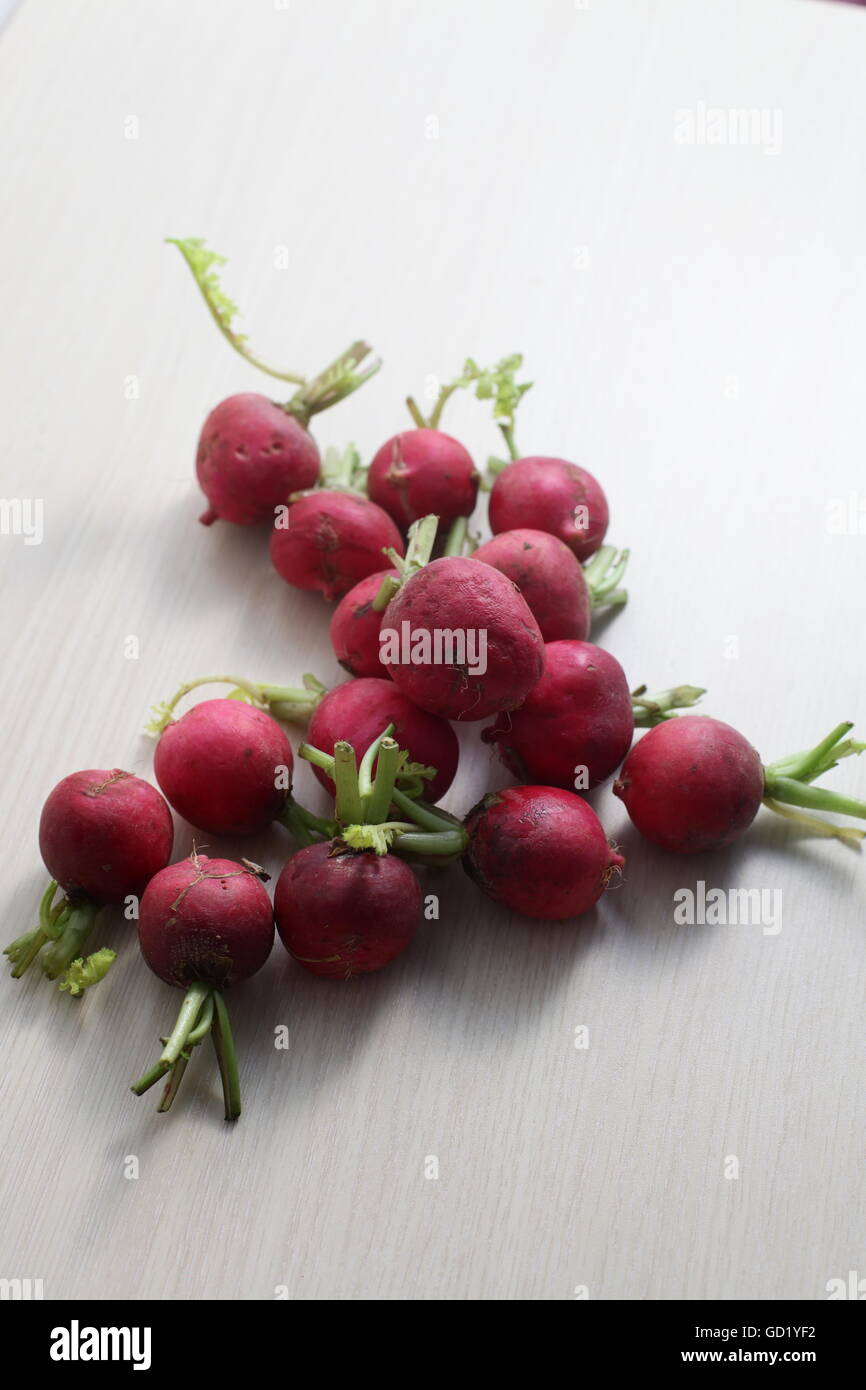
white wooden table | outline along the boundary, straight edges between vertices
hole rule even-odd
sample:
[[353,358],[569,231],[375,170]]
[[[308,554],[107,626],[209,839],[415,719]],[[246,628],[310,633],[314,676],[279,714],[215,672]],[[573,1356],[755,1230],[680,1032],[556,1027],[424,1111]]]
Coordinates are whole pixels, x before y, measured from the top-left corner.
[[[635,683],[706,685],[706,709],[738,725],[770,759],[815,741],[842,717],[866,721],[863,325],[866,320],[866,14],[854,7],[783,0],[597,0],[242,3],[238,0],[26,0],[0,37],[2,495],[44,500],[43,544],[1,535],[5,937],[29,927],[44,878],[35,836],[43,796],[69,770],[117,764],[147,775],[153,746],[140,733],[149,705],[211,667],[286,682],[309,670],[335,681],[324,603],[289,591],[270,569],[263,533],[199,525],[191,458],[204,413],[227,393],[269,387],[219,340],[167,235],[201,234],[232,258],[224,279],[260,352],[310,369],[365,334],[387,361],[375,383],[319,422],[322,445],[355,439],[366,455],[405,423],[402,396],[462,363],[521,349],[534,382],[518,431],[526,450],[574,456],[602,478],[612,505],[611,540],[633,547],[628,610],[601,631]],[[264,973],[232,999],[246,1104],[240,1123],[225,1126],[209,1053],[201,1052],[170,1117],[129,1093],[178,1000],[142,967],[128,923],[102,919],[121,955],[110,980],[78,1007],[40,980],[1,980],[4,1138],[0,1277],[43,1278],[46,1298],[538,1299],[825,1298],[828,1280],[865,1270],[862,1051],[866,958],[865,857],[834,843],[803,841],[766,812],[735,850],[690,862],[660,855],[638,840],[608,790],[595,805],[629,859],[625,883],[582,922],[550,926],[512,919],[479,896],[458,867],[436,881],[442,915],[387,972],[345,988],[307,976],[278,947]],[[675,925],[672,893],[697,882],[782,891],[782,928]],[[463,732],[463,767],[445,805],[459,813],[504,780],[472,726]],[[498,445],[481,406],[457,402],[449,424],[481,458]],[[290,845],[278,831],[244,849],[278,872]],[[834,784],[864,795],[866,767],[846,764]],[[316,808],[326,804],[306,767],[298,791]],[[272,1046],[277,1025],[290,1027],[289,1051]]]

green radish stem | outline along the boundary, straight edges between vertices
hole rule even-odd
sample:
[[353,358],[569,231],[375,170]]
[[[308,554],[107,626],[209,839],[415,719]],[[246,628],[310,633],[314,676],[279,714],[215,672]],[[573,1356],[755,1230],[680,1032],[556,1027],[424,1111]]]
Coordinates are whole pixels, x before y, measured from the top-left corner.
[[225,1116],[226,1121],[236,1120],[241,1114],[241,1098],[237,1057],[227,1008],[221,992],[214,992],[214,1016],[211,1034],[218,1062],[223,1089]]
[[445,541],[443,552],[443,557],[453,557],[462,555],[468,538],[468,517],[458,517],[452,524]]
[[83,895],[63,898],[55,904],[58,887],[57,881],[51,880],[43,893],[39,906],[37,927],[13,941],[4,951],[11,961],[13,978],[20,978],[41,953],[42,972],[51,980],[60,979],[59,989],[68,991],[73,997],[80,997],[84,990],[104,977],[115,958],[115,953],[104,948],[83,960],[83,948],[102,905]]
[[376,358],[361,371],[356,370],[372,350],[364,341],[357,341],[319,373],[310,379],[297,372],[271,367],[249,347],[247,337],[232,326],[238,312],[237,305],[223,292],[216,269],[226,263],[226,258],[207,247],[202,238],[166,238],[179,249],[193,276],[209,311],[220,332],[233,349],[249,363],[270,376],[295,385],[299,388],[283,408],[306,427],[313,415],[327,409],[356,390],[374,375],[382,363]]
[[[363,467],[360,454],[355,445],[351,443],[342,451],[332,446],[325,450],[321,468],[321,486],[324,488],[351,491],[365,496],[364,480],[366,471]],[[300,493],[291,495],[290,501],[306,494]]]
[[[454,393],[463,389],[473,389],[477,400],[492,400],[494,417],[507,446],[510,462],[519,457],[514,435],[514,417],[519,402],[532,383],[517,384],[516,374],[522,365],[522,355],[512,354],[503,358],[491,368],[480,368],[472,358],[465,359],[462,373],[453,381],[441,387],[429,417],[425,418],[413,397],[408,397],[406,403],[415,424],[420,428],[439,428],[444,406]],[[497,460],[504,467],[506,462]]]
[[335,808],[337,821],[343,824],[354,824],[363,822],[363,806],[358,783],[358,771],[355,753],[351,744],[341,740],[334,745],[333,779],[336,787]]
[[395,782],[401,759],[401,752],[396,741],[390,737],[385,737],[380,742],[375,779],[371,789],[364,801],[363,809],[365,822],[369,824],[378,824],[386,821],[395,790]]
[[866,802],[825,788],[811,785],[817,778],[836,767],[842,758],[860,755],[866,748],[866,743],[846,737],[853,727],[853,722],[847,721],[839,724],[814,747],[778,760],[764,767],[764,803],[773,811],[795,821],[813,833],[831,836],[851,845],[866,837],[866,832],[856,827],[840,826],[813,816],[781,808],[791,806],[809,811],[829,812],[866,820]]
[[384,611],[399,588],[429,561],[435,543],[439,521],[437,516],[430,514],[412,523],[407,534],[407,545],[405,557],[401,557],[391,548],[386,553],[392,566],[398,571],[398,576],[388,576],[384,579],[372,603],[373,610],[377,612]]
[[193,690],[209,684],[227,684],[233,687],[226,698],[241,699],[285,722],[306,722],[312,714],[327,691],[327,687],[314,676],[308,673],[302,677],[303,688],[293,688],[276,685],[252,682],[232,675],[210,675],[187,682],[178,689],[170,700],[152,708],[153,719],[146,725],[146,733],[158,736],[172,720],[177,706]]
[[372,351],[368,344],[359,339],[322,371],[301,386],[283,408],[306,427],[313,416],[329,408],[351,394],[368,381],[380,368],[382,360],[375,358],[361,371],[355,370]]
[[647,687],[643,685],[632,692],[632,705],[635,727],[648,728],[674,717],[676,709],[693,707],[707,691],[701,688],[684,685],[650,695],[646,694]]
[[[211,1029],[214,1017],[215,1001],[219,994],[211,986],[202,982],[196,982],[189,986],[186,992],[172,1032],[164,1041],[164,1049],[156,1064],[145,1073],[130,1088],[137,1095],[142,1095],[168,1073],[173,1073],[158,1109],[167,1110],[173,1101],[189,1056],[190,1049],[199,1043]],[[176,1065],[182,1058],[185,1064],[175,1071]]]
[[[391,735],[394,725],[389,725],[367,750],[358,769],[352,744],[337,742],[333,757],[307,744],[300,745],[299,756],[321,768],[336,783],[339,836],[350,848],[385,854],[391,848],[407,853],[452,858],[465,850],[469,839],[463,827],[394,786],[406,756]],[[393,805],[405,815],[402,821],[387,819]]]
[[618,588],[627,566],[630,555],[628,548],[618,553],[613,545],[602,545],[593,557],[582,567],[593,609],[603,606],[626,604],[628,597],[627,590]]

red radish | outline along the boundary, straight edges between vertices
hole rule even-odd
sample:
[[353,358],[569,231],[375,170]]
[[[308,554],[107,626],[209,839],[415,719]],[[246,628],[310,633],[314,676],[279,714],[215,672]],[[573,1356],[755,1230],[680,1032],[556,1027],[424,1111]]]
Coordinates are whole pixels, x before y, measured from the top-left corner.
[[583,791],[603,783],[622,762],[631,745],[634,727],[654,724],[669,717],[672,710],[693,705],[704,691],[695,687],[682,686],[647,697],[643,687],[632,694],[621,666],[607,651],[587,642],[561,641],[546,644],[544,673],[518,710],[499,715],[495,723],[481,733],[484,741],[495,744],[504,765],[522,781]]
[[278,933],[285,947],[299,963],[312,973],[332,979],[345,979],[383,967],[409,945],[421,919],[422,895],[418,881],[409,866],[390,854],[380,855],[368,850],[356,852],[345,846],[320,843],[301,849],[288,861],[277,883],[274,903]]
[[522,527],[549,532],[564,541],[580,561],[587,560],[602,545],[609,521],[608,506],[603,490],[591,474],[577,465],[559,458],[545,457],[522,457],[507,465],[499,474],[490,493],[489,516],[491,529],[496,534]]
[[483,741],[495,744],[505,766],[523,781],[583,791],[605,781],[624,759],[631,744],[634,727],[632,698],[623,669],[611,654],[587,642],[561,641],[546,644],[544,673],[518,710],[499,715],[494,725],[482,732]]
[[470,558],[450,556],[433,561],[408,578],[388,605],[383,618],[381,658],[388,667],[395,684],[421,708],[447,719],[478,720],[521,704],[543,670],[543,643],[537,622],[513,583],[492,567]]
[[318,478],[320,465],[319,448],[302,424],[284,408],[259,393],[240,393],[223,400],[208,416],[199,439],[196,461],[197,479],[210,504],[200,519],[207,526],[219,518],[242,526],[272,520],[276,506],[287,503],[290,494],[312,487]]
[[168,239],[182,254],[221,333],[240,356],[268,375],[298,387],[289,401],[282,405],[256,393],[243,393],[226,398],[209,415],[199,440],[196,463],[198,479],[210,505],[200,519],[207,526],[219,518],[241,525],[272,519],[275,507],[287,502],[291,494],[312,486],[319,476],[319,451],[306,429],[311,418],[353,392],[376,372],[380,363],[375,361],[361,372],[355,371],[371,349],[359,341],[310,380],[299,374],[270,366],[251,350],[246,337],[232,326],[238,308],[221,290],[216,270],[226,259],[207,248],[202,238]]
[[490,495],[489,518],[494,535],[522,527],[551,533],[567,544],[580,561],[586,560],[600,548],[609,523],[606,497],[596,479],[589,472],[562,458],[526,455],[518,450],[514,437],[516,409],[532,383],[517,383],[516,374],[522,365],[522,357],[515,353],[500,360],[493,368],[481,369],[471,358],[465,363],[462,377],[443,389],[430,423],[436,425],[443,401],[456,389],[472,388],[479,399],[492,401],[494,418],[505,440],[511,461],[490,459],[491,469],[498,474]]
[[318,769],[325,768],[335,784],[336,822],[342,833],[330,843],[310,846],[293,856],[280,876],[274,897],[277,926],[282,942],[299,963],[316,974],[343,979],[380,968],[405,949],[417,929],[422,903],[420,886],[409,868],[389,853],[389,849],[439,863],[463,853],[467,843],[465,830],[397,789],[394,782],[403,761],[399,745],[386,729],[378,734],[357,765],[355,748],[345,740],[337,741],[332,754],[306,743],[298,751]]
[[330,635],[335,654],[340,664],[354,676],[390,678],[390,672],[379,659],[379,636],[383,613],[374,609],[373,604],[385,578],[399,578],[398,571],[394,569],[377,571],[363,579],[346,593],[337,605],[331,620]]
[[[413,763],[436,769],[436,774],[425,786],[425,798],[434,803],[445,794],[453,781],[458,765],[459,745],[454,731],[446,721],[419,708],[389,679],[361,678],[339,685],[321,699],[310,720],[307,739],[308,743],[330,754],[338,741],[350,742],[360,758],[388,724],[394,726],[393,738]],[[314,767],[315,775],[324,786],[333,792],[333,782],[321,768]]]
[[139,941],[143,956],[151,970],[167,983],[185,989],[198,981],[221,991],[253,975],[265,964],[273,944],[274,926],[270,900],[257,871],[246,864],[194,853],[189,858],[166,867],[152,879],[142,898],[139,919]]
[[227,1119],[236,1119],[241,1110],[235,1053],[222,991],[256,973],[266,962],[274,941],[273,910],[257,866],[194,854],[188,859],[164,869],[153,878],[142,898],[139,922],[139,943],[146,963],[164,982],[186,990],[184,1003],[157,1065],[131,1088],[140,1095],[167,1073],[171,1073],[159,1110],[167,1110],[174,1099],[192,1048],[211,1030],[222,1074]]
[[517,913],[543,920],[560,920],[578,916],[591,908],[609,884],[614,873],[624,868],[624,858],[610,847],[601,824],[589,804],[571,792],[540,786],[523,786],[487,795],[466,817],[465,824],[470,840],[463,862],[466,872],[487,895]]
[[383,552],[392,548],[401,557],[404,553],[402,537],[388,514],[366,498],[346,491],[324,489],[303,495],[289,507],[284,518],[279,516],[272,532],[270,546],[271,560],[278,573],[287,583],[304,590],[318,590],[329,600],[339,598],[361,579],[383,568]]
[[[40,906],[40,926],[12,943],[6,951],[13,963],[13,975],[19,978],[43,948],[42,966],[49,979],[64,975],[61,987],[76,995],[103,976],[114,958],[114,952],[98,952],[86,962],[77,959],[101,906],[121,903],[129,896],[138,896],[154,874],[170,860],[174,831],[170,811],[159,791],[143,780],[120,769],[79,771],[66,777],[52,790],[43,807],[39,831],[40,852],[52,880]],[[62,903],[53,906],[58,885],[68,897]]]
[[866,803],[811,785],[815,778],[835,766],[840,758],[861,752],[866,746],[844,738],[853,725],[840,723],[817,747],[763,767],[757,751],[731,726],[706,716],[683,716],[656,726],[633,747],[612,790],[622,799],[633,823],[642,834],[665,849],[687,854],[724,847],[742,836],[754,819],[764,798],[772,808],[816,833],[834,836],[850,843],[862,838],[865,832],[787,810],[787,805],[866,818]]
[[592,607],[589,590],[581,567],[574,554],[564,542],[546,532],[524,528],[504,532],[476,549],[472,558],[493,566],[516,584],[537,621],[545,643],[570,638],[582,640],[589,636]]
[[411,523],[429,514],[437,514],[441,526],[448,527],[456,518],[470,516],[476,505],[479,477],[470,454],[457,440],[437,429],[421,428],[402,432],[390,439],[378,450],[369,467],[367,486],[370,498],[385,510],[404,531]]
[[160,737],[154,760],[155,777],[173,808],[191,824],[213,835],[255,835],[279,817],[290,791],[293,762],[292,748],[282,728],[266,713],[238,700],[219,698],[196,704],[178,720],[168,723]]

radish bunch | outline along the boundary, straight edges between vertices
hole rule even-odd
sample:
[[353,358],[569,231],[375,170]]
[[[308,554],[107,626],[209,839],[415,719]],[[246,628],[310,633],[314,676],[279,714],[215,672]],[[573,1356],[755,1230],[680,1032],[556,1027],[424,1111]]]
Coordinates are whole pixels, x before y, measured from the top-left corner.
[[[312,417],[351,394],[377,370],[359,341],[313,378],[267,366],[233,325],[236,312],[215,274],[223,260],[195,239],[177,242],[221,333],[246,361],[296,389],[285,403],[252,392],[230,396],[210,413],[200,436],[195,471],[209,503],[202,522],[271,523],[270,560],[283,582],[335,602],[329,628],[334,657],[350,676],[330,689],[310,674],[295,686],[220,674],[190,680],[154,712],[154,774],[159,788],[118,769],[75,772],[54,787],[43,807],[38,842],[50,880],[39,905],[38,924],[6,948],[16,978],[35,962],[74,998],[104,976],[115,954],[104,947],[84,957],[85,944],[102,905],[137,903],[140,952],[157,977],[185,993],[158,1060],[132,1088],[138,1095],[163,1082],[160,1111],[171,1108],[194,1049],[209,1036],[215,1046],[227,1120],[241,1113],[237,1059],[224,994],[265,967],[276,934],[298,968],[341,983],[385,967],[409,946],[423,918],[420,872],[460,861],[470,880],[497,905],[534,920],[572,920],[590,911],[622,876],[626,862],[583,795],[615,776],[613,789],[640,835],[665,850],[686,855],[726,847],[745,833],[763,804],[809,831],[857,845],[866,831],[827,821],[822,812],[866,819],[866,802],[815,786],[841,760],[864,750],[846,721],[811,749],[765,765],[743,734],[714,718],[686,713],[705,692],[685,684],[651,695],[630,687],[618,659],[589,638],[596,608],[621,609],[628,552],[606,543],[609,505],[598,479],[571,458],[519,451],[514,416],[530,384],[516,380],[523,360],[514,354],[485,369],[468,358],[460,375],[440,388],[427,415],[410,396],[411,428],[395,429],[364,464],[356,447],[320,451],[308,430]],[[240,842],[278,825],[289,833],[271,904],[264,871],[246,858],[209,857],[202,846],[172,865],[173,823],[169,807],[198,832]],[[485,719],[480,741],[492,747],[517,784],[488,793],[460,820],[438,804],[455,783],[463,740]],[[484,478],[464,444],[440,428],[444,407],[461,390],[489,404],[509,456],[489,458]],[[292,795],[296,756],[309,765],[332,802],[326,815],[314,815]],[[492,538],[479,544],[469,524],[484,493]],[[185,698],[210,683],[230,688],[179,712]],[[295,752],[288,731],[300,724],[306,731]]]

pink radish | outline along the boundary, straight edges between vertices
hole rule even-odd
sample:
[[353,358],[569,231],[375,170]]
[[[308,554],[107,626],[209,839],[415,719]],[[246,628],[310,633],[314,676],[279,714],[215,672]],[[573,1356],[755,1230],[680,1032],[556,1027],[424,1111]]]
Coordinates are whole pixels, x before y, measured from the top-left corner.
[[482,731],[483,741],[494,744],[504,765],[522,781],[575,790],[589,790],[607,779],[621,764],[631,745],[635,725],[651,724],[667,717],[671,710],[694,703],[704,691],[684,686],[655,696],[645,696],[642,691],[631,694],[623,669],[611,654],[589,642],[561,641],[546,644],[544,672],[519,709],[499,715],[494,725]]
[[842,722],[816,747],[764,767],[753,746],[731,726],[706,716],[683,716],[658,725],[634,745],[612,790],[621,798],[635,827],[647,838],[663,848],[685,854],[717,849],[738,840],[752,823],[763,800],[776,811],[812,832],[856,844],[866,832],[787,809],[795,807],[866,818],[866,803],[811,784],[844,757],[862,752],[866,745],[846,738],[853,725]]
[[216,270],[226,259],[207,248],[201,238],[168,239],[182,254],[222,335],[241,357],[268,375],[298,387],[289,401],[281,405],[255,393],[243,393],[226,398],[208,415],[199,440],[196,463],[198,480],[210,504],[200,519],[207,526],[219,518],[242,526],[272,519],[275,507],[286,503],[291,494],[313,486],[319,474],[319,451],[307,430],[311,418],[351,394],[374,374],[380,364],[375,360],[361,372],[355,371],[371,351],[365,342],[356,342],[324,370],[309,380],[296,372],[271,367],[252,351],[246,337],[232,326],[238,308],[221,290]]
[[381,658],[396,685],[423,709],[447,719],[478,720],[521,704],[543,670],[543,643],[537,623],[515,586],[495,569],[476,560],[449,555],[427,565],[409,577],[386,608],[381,627]]
[[278,516],[271,536],[270,553],[274,567],[285,582],[303,590],[319,590],[328,600],[338,599],[362,579],[384,568],[384,551],[392,550],[401,557],[404,552],[402,537],[388,514],[366,498],[346,491],[325,489],[304,494],[290,506],[284,516]]
[[143,896],[139,921],[139,943],[145,961],[161,980],[185,990],[184,1002],[158,1063],[131,1088],[139,1096],[164,1076],[169,1078],[158,1110],[166,1111],[173,1101],[193,1047],[211,1032],[223,1082],[226,1120],[237,1119],[241,1108],[236,1056],[222,991],[254,975],[266,962],[274,941],[273,909],[260,879],[268,877],[257,866],[193,854],[190,858],[166,868],[154,877]]
[[171,805],[187,822],[208,833],[223,836],[248,836],[261,833],[276,819],[304,840],[304,827],[319,830],[320,823],[291,798],[293,756],[290,744],[281,726],[265,712],[239,700],[222,698],[203,701],[176,720],[171,716],[177,697],[150,729],[160,734],[154,760],[155,777]]
[[407,864],[390,854],[380,855],[370,850],[354,851],[345,846],[320,843],[300,850],[289,860],[281,874],[275,890],[275,915],[280,938],[291,955],[311,973],[333,979],[346,979],[382,968],[410,944],[421,918],[422,894],[418,880]]
[[370,498],[385,510],[404,531],[423,515],[436,514],[442,526],[448,527],[457,517],[470,517],[477,499],[479,477],[470,454],[457,440],[439,430],[426,427],[402,432],[388,440],[378,451],[371,462],[368,475],[368,490]]
[[335,816],[342,833],[329,844],[310,846],[294,855],[282,872],[275,893],[276,926],[284,945],[298,962],[313,973],[342,980],[383,967],[405,949],[413,937],[421,915],[422,893],[412,871],[390,853],[390,849],[429,861],[450,859],[464,852],[468,840],[462,827],[396,789],[395,780],[403,759],[398,744],[385,729],[372,742],[358,765],[352,743],[338,740],[332,755],[310,744],[301,745],[300,755],[327,772],[335,787]]
[[[13,964],[13,976],[19,978],[45,947],[41,965],[49,979],[62,977],[60,987],[75,996],[104,976],[116,953],[103,949],[85,960],[78,958],[102,905],[123,903],[127,897],[140,895],[150,879],[170,860],[174,833],[171,815],[163,797],[147,782],[121,769],[81,771],[67,776],[52,790],[43,807],[39,831],[40,852],[52,879],[40,905],[40,925],[5,948]],[[59,904],[53,904],[58,887],[67,895]]]
[[373,606],[385,578],[399,578],[396,568],[378,571],[361,580],[348,591],[338,603],[331,620],[330,635],[335,654],[341,665],[353,675],[359,677],[376,677],[390,679],[390,673],[379,658],[382,612]]
[[588,559],[602,546],[609,519],[607,500],[599,484],[591,474],[577,465],[559,457],[521,457],[509,464],[499,473],[490,495],[489,518],[492,531],[496,534],[523,527],[549,532],[564,542],[581,562]]
[[320,459],[318,447],[303,425],[283,407],[260,394],[242,393],[226,398],[208,415],[199,440],[196,461],[197,479],[210,504],[200,519],[206,526],[218,519],[241,525],[273,520],[276,506],[287,503],[290,494],[313,487],[319,475]]
[[511,462],[495,459],[490,460],[491,470],[499,474],[490,495],[489,518],[493,534],[524,528],[547,532],[556,536],[568,546],[580,561],[586,560],[600,548],[606,532],[609,518],[606,498],[596,479],[586,470],[562,458],[543,456],[526,456],[518,450],[514,435],[516,409],[531,383],[517,383],[516,374],[522,364],[522,356],[515,354],[501,360],[494,368],[482,369],[469,359],[460,380],[445,389],[447,394],[460,387],[473,387],[477,398],[492,401],[494,417],[506,443]]
[[585,640],[589,635],[593,609],[605,605],[626,603],[627,593],[617,587],[625,570],[629,552],[624,550],[619,556],[613,546],[603,546],[584,570],[567,544],[547,532],[523,527],[501,533],[475,550],[471,558],[492,565],[516,584],[537,621],[546,643],[567,639]]
[[578,916],[590,909],[607,888],[613,875],[624,867],[624,858],[610,846],[597,816],[585,801],[568,791],[540,786],[523,786],[487,795],[465,818],[470,843],[463,860],[465,871],[488,896],[514,911],[540,920],[560,920]]
[[[393,725],[393,737],[412,763],[435,770],[435,775],[423,783],[425,797],[432,802],[438,801],[448,790],[456,773],[459,755],[459,744],[453,729],[446,721],[419,708],[389,679],[361,678],[339,685],[323,697],[313,713],[309,724],[307,742],[331,754],[338,741],[351,742],[359,757],[364,754],[386,725]],[[320,767],[314,767],[315,774],[322,785],[333,791],[332,781]]]

